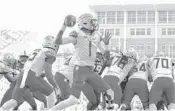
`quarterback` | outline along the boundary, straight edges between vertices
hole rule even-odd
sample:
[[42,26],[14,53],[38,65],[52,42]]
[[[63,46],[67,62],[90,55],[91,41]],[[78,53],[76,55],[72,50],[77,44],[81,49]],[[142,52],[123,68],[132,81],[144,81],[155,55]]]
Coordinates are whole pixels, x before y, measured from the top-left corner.
[[110,36],[109,36],[102,38],[97,31],[98,30],[98,26],[97,19],[96,19],[90,14],[84,14],[80,16],[77,22],[78,28],[74,31],[71,32],[69,37],[67,38],[63,38],[62,40],[62,44],[73,43],[75,47],[75,59],[76,57],[74,64],[75,65],[74,70],[73,82],[71,92],[71,94],[69,98],[61,102],[49,110],[61,110],[68,107],[78,103],[78,99],[79,99],[82,88],[84,83],[87,82],[92,86],[94,90],[100,93],[101,92],[107,92],[107,93],[111,98],[109,99],[113,99],[113,92],[110,88],[99,75],[94,72],[93,71],[94,62],[96,58],[96,54],[97,50],[101,45],[101,43],[105,44],[105,46],[109,44]]

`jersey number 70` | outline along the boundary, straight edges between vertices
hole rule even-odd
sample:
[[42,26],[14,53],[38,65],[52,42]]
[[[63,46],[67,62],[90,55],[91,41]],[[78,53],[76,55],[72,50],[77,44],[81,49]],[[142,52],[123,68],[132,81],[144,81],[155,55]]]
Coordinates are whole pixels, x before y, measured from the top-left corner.
[[161,62],[162,69],[163,68],[169,68],[168,61],[168,59],[164,58],[154,58],[154,61],[156,61],[156,70],[159,66],[160,60]]

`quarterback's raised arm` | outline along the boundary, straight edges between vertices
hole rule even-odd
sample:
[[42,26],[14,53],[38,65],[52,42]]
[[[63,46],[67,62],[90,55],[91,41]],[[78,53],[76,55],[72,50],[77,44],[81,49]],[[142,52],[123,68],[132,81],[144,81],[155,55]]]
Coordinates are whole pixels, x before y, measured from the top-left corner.
[[62,26],[62,27],[56,37],[55,44],[60,45],[63,43],[62,38],[63,34],[67,27],[73,27],[75,25],[76,21],[76,20],[75,16],[71,15],[70,15],[66,16],[66,17]]

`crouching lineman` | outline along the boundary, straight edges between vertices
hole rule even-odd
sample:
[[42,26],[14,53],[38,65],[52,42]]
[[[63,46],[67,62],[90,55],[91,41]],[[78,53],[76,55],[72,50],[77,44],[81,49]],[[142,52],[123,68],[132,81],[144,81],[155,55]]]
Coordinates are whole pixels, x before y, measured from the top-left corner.
[[[20,61],[16,60],[14,56],[10,53],[5,53],[3,56],[2,61],[5,66],[4,69],[2,66],[1,68],[1,72],[5,71],[4,72],[4,77],[11,83],[9,88],[5,93],[3,96],[2,100],[1,101],[1,106],[7,101],[11,99],[12,95],[13,92],[16,84],[16,81],[20,71],[21,71],[23,67],[23,63],[27,62],[25,60]],[[37,105],[30,91],[28,90],[27,89],[24,93],[24,97],[23,95],[22,97],[19,101],[18,106],[15,107],[14,110],[17,110],[20,105],[24,102],[24,100],[29,103],[33,110],[36,110],[37,106]],[[22,59],[27,59],[27,56],[26,56]],[[8,70],[9,69],[11,70]]]
[[[54,90],[56,94],[56,95],[60,95],[59,88],[59,87],[56,82],[52,73],[52,65],[55,60],[56,60],[56,56],[55,56],[58,50],[60,44],[60,40],[62,37],[63,33],[68,25],[73,23],[69,21],[70,16],[67,16],[64,22],[64,24],[58,35],[56,39],[55,40],[53,36],[46,36],[42,45],[44,47],[41,49],[39,49],[35,51],[34,52],[29,58],[25,65],[23,72],[20,74],[17,80],[17,83],[13,92],[13,94],[12,99],[4,104],[1,108],[3,110],[8,110],[12,108],[13,107],[17,106],[19,100],[23,94],[26,89],[28,89],[32,92],[34,92],[38,91],[48,96],[48,101],[47,99],[48,104],[48,108],[54,106],[55,102],[54,103],[55,97]],[[43,83],[39,81],[37,77],[41,75],[43,72],[44,71],[45,72],[47,79],[49,82],[54,88],[46,87],[50,85],[41,84]]]
[[148,76],[147,71],[148,67],[147,69],[147,64],[148,58],[146,56],[142,56],[139,60],[137,64],[132,68],[131,74],[125,88],[123,98],[124,96],[123,104],[121,105],[126,106],[122,108],[124,109],[131,110],[130,107],[130,103],[135,94],[139,97],[143,105],[143,106],[144,107],[140,106],[140,109],[145,108],[143,109],[147,109],[148,106],[149,92],[147,84]]
[[[121,104],[122,92],[120,85],[121,81],[122,82],[136,62],[137,53],[136,52],[133,48],[128,49],[126,55],[120,54],[122,55],[117,55],[113,57],[112,56],[112,61],[107,73],[105,74],[103,78],[107,84],[111,87],[114,92],[114,109],[118,109],[119,105]],[[109,101],[108,101],[106,102],[111,102]]]
[[153,81],[153,84],[151,88],[149,98],[150,104],[149,106],[150,110],[157,110],[156,104],[161,100],[162,96],[163,93],[166,98],[168,103],[168,110],[175,109],[175,86],[173,80],[173,74],[172,59],[169,57],[165,57],[163,53],[161,52],[156,52],[155,56],[150,59],[148,64],[149,66],[149,70],[150,70]]
[[86,82],[90,84],[93,88],[93,89],[99,93],[102,92],[107,92],[111,99],[113,99],[113,92],[110,88],[99,75],[94,72],[93,71],[94,62],[96,58],[96,56],[97,48],[101,45],[101,41],[107,45],[109,44],[109,41],[111,37],[106,37],[102,38],[97,32],[98,28],[97,18],[96,20],[91,14],[84,14],[80,16],[78,20],[78,26],[77,30],[70,33],[70,37],[66,38],[63,38],[62,41],[63,44],[69,43],[73,43],[75,46],[75,57],[76,59],[74,63],[75,65],[74,69],[73,82],[71,90],[71,94],[69,98],[64,101],[61,102],[51,109],[51,111],[54,110],[61,110],[70,106],[74,105],[78,103],[78,99],[82,90],[83,84]]

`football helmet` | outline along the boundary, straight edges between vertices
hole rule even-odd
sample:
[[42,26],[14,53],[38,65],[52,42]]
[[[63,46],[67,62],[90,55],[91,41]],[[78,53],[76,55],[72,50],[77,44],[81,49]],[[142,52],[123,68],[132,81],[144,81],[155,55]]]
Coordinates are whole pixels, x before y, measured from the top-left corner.
[[148,57],[145,55],[144,55],[140,57],[139,60],[140,62],[144,61],[148,61]]
[[154,55],[156,57],[164,56],[164,53],[160,51],[156,51]]
[[83,29],[94,32],[94,31],[98,30],[99,26],[97,19],[93,17],[94,16],[88,13],[84,13],[86,14],[82,14],[79,18],[77,22],[78,26],[81,30]]
[[58,46],[53,42],[55,42],[55,38],[52,36],[46,36],[44,39],[43,43],[42,44],[43,48],[50,48],[54,50],[56,50]]
[[136,50],[133,48],[129,48],[126,53],[126,56],[130,57],[134,59],[137,59],[137,55],[138,57]]
[[19,55],[19,59],[20,63],[25,64],[25,63],[28,59],[29,57],[26,53],[26,51],[25,51]]
[[16,60],[13,54],[9,53],[5,53],[2,58],[2,62],[7,66],[11,67],[15,64]]

